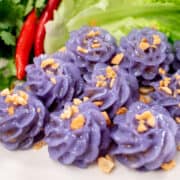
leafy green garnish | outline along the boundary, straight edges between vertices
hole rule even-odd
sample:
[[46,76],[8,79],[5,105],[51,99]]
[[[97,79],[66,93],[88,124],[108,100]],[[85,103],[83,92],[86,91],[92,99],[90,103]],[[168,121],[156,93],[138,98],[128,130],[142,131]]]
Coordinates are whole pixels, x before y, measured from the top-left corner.
[[171,41],[175,40],[180,39],[180,33],[179,29],[180,25],[180,0],[123,0],[119,1],[115,0],[64,0],[58,10],[55,12],[53,21],[47,23],[46,28],[46,35],[44,47],[46,52],[50,53],[54,52],[64,45],[68,37],[69,32],[73,30],[77,29],[84,25],[88,25],[95,24],[104,28],[114,35],[119,43],[120,38],[125,35],[130,31],[135,28],[154,27],[161,31],[165,33]]

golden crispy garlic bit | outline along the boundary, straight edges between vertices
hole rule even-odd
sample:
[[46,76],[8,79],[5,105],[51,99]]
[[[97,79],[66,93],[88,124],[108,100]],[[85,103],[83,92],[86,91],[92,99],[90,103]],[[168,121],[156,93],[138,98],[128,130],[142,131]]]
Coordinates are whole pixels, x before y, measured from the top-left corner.
[[170,170],[176,166],[176,162],[173,160],[170,161],[166,163],[163,163],[161,166],[162,169],[166,171]]
[[129,110],[125,107],[121,107],[116,111],[116,115],[119,115],[124,114]]
[[119,53],[117,54],[112,58],[111,63],[111,64],[116,65],[118,65],[122,62],[124,55],[123,53]]
[[98,165],[98,166],[102,172],[103,171],[105,173],[110,173],[113,169],[115,166],[115,164],[112,158],[108,155],[104,156],[106,157],[99,157],[98,159],[98,163],[97,161]]
[[111,121],[109,116],[107,112],[105,111],[103,111],[102,114],[104,117],[107,124],[107,125],[111,125]]
[[78,115],[74,118],[73,118],[71,123],[70,126],[72,130],[76,130],[79,129],[83,127],[85,123],[85,119],[83,115],[81,114]]

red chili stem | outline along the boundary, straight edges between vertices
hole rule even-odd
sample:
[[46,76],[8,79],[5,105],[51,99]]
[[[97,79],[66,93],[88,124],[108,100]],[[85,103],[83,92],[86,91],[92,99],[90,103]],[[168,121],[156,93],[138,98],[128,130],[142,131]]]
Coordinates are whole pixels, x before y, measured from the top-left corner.
[[44,53],[44,46],[45,30],[45,24],[50,20],[53,18],[53,13],[55,9],[57,9],[58,6],[61,0],[48,0],[48,2],[38,22],[38,25],[37,26],[35,38],[34,51],[35,56],[39,56],[40,54]]
[[19,37],[17,41],[15,57],[16,70],[16,74],[18,79],[21,80],[25,77],[25,68],[28,63],[29,59],[30,52],[32,48],[34,40],[36,29],[37,18],[35,10],[32,10],[27,17],[22,27]]

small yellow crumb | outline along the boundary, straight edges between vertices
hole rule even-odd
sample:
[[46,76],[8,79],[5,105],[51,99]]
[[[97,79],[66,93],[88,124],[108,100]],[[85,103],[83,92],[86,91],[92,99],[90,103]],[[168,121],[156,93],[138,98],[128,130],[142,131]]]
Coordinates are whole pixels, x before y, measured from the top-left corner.
[[51,65],[51,68],[55,70],[59,67],[59,64],[57,63],[55,63]]
[[173,160],[170,161],[166,163],[163,163],[161,166],[162,169],[166,171],[170,170],[176,166],[176,162]]
[[68,119],[72,117],[73,111],[72,113],[72,109],[69,105],[68,107],[66,107],[62,113],[61,112],[60,118],[66,120],[64,119]]
[[89,100],[89,97],[85,96],[84,95],[83,100],[85,102]]
[[111,157],[109,155],[104,157],[99,157],[98,160],[98,166],[100,169],[101,170],[105,173],[107,173],[107,174],[111,172],[115,166],[115,164]]
[[83,102],[78,98],[74,98],[73,100],[73,104],[78,105],[79,105]]
[[176,117],[175,119],[176,123],[178,123],[179,125],[180,121],[180,117]]
[[113,58],[112,57],[111,64],[115,65],[119,65],[122,61],[124,57],[124,54],[123,53],[120,53],[116,54]]
[[14,115],[14,110],[15,110],[13,106],[9,106],[11,107],[8,107],[8,113],[10,116]]
[[27,93],[23,91],[19,90],[21,91],[18,91],[18,93],[23,99],[27,101],[29,97]]
[[125,107],[121,107],[116,111],[116,115],[119,115],[124,114],[129,110]]
[[107,112],[105,111],[103,111],[102,114],[104,117],[107,124],[107,125],[111,125],[111,121],[109,116]]
[[140,121],[137,128],[137,131],[140,133],[146,132],[148,129],[146,125],[145,126],[144,122]]
[[106,71],[106,77],[108,78],[112,78],[112,79],[116,78],[116,73],[111,66],[107,66]]
[[7,87],[6,89],[2,90],[0,94],[1,96],[5,96],[10,95],[10,91]]
[[114,84],[116,79],[114,78],[112,78],[110,82],[109,87],[112,88]]
[[106,81],[102,81],[98,80],[96,83],[96,87],[106,87],[107,86],[107,82]]
[[153,37],[153,44],[155,45],[159,45],[161,43],[161,39],[159,35],[155,35],[155,34],[151,37]]
[[97,48],[101,47],[101,44],[99,43],[94,43],[90,46],[93,48]]
[[87,54],[88,52],[88,50],[79,46],[77,47],[77,51],[78,51],[82,53]]
[[54,64],[55,62],[53,58],[48,58],[50,59],[47,59],[41,62],[41,68],[47,68],[45,67],[50,66]]
[[86,37],[90,38],[96,36],[100,35],[100,32],[98,31],[94,31],[93,30],[89,31],[86,35]]
[[75,105],[73,105],[71,106],[72,114],[73,115],[79,112],[79,110],[77,106]]
[[166,87],[159,87],[159,91],[160,90],[164,92],[169,95],[172,95],[172,90],[170,88]]
[[97,106],[99,107],[103,105],[104,102],[102,101],[94,101],[93,103]]
[[53,76],[51,79],[50,77],[50,82],[51,80],[52,84],[56,84],[57,83],[55,78]]
[[146,104],[150,103],[152,100],[150,96],[146,95],[144,95],[140,94],[139,98],[139,102],[140,101]]
[[139,45],[140,46],[138,47],[144,51],[150,48],[150,44],[148,43],[146,38],[142,38],[142,39]]
[[165,75],[166,73],[166,72],[163,68],[159,68],[158,71],[160,75]]
[[42,147],[46,145],[46,142],[44,141],[40,141],[38,142],[33,145],[33,149],[38,150],[42,148]]
[[148,87],[141,87],[139,88],[139,92],[143,94],[148,94],[154,91],[154,88],[150,86]]
[[81,114],[80,114],[74,118],[71,123],[70,126],[72,130],[76,130],[82,128],[83,127],[85,123],[85,119],[83,115]]

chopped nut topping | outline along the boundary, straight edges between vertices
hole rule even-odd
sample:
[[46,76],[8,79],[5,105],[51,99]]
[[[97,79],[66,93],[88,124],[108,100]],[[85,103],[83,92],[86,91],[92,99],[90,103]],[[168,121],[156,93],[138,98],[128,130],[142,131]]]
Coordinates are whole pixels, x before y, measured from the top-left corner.
[[0,94],[1,96],[5,96],[10,95],[10,91],[7,87],[6,89],[2,90]]
[[92,30],[86,34],[86,37],[90,38],[96,36],[100,35],[100,32],[98,31],[94,31]]
[[109,116],[107,112],[105,111],[103,111],[102,114],[104,117],[106,121],[107,125],[111,125],[111,121]]
[[140,94],[139,98],[139,102],[140,101],[146,104],[150,103],[152,100],[150,96],[146,95],[144,95]]
[[143,123],[145,122],[140,121],[139,125],[138,123],[137,131],[140,133],[142,133],[148,130],[147,126]]
[[107,78],[112,78],[112,79],[116,78],[116,73],[111,66],[108,66],[106,69],[106,74]]
[[144,94],[148,94],[154,91],[154,88],[152,87],[140,87],[139,90],[140,93]]
[[97,81],[96,83],[96,87],[106,87],[107,86],[107,82],[105,81]]
[[159,89],[169,95],[172,95],[172,90],[170,88],[166,87],[159,87]]
[[116,79],[114,78],[112,79],[111,80],[109,86],[111,88],[112,88],[114,84]]
[[176,162],[173,160],[170,161],[166,163],[163,163],[161,166],[162,169],[166,171],[170,170],[176,166]]
[[83,100],[85,102],[89,100],[89,97],[85,96],[84,95]]
[[122,61],[124,57],[124,54],[122,53],[118,53],[120,54],[116,54],[113,58],[112,57],[111,64],[115,65],[119,65]]
[[166,73],[165,69],[161,68],[159,68],[158,71],[160,75],[165,75]]
[[76,98],[73,99],[73,104],[78,105],[80,105],[82,102],[80,99]]
[[75,105],[73,105],[71,106],[72,114],[73,115],[79,112],[79,110],[77,106]]
[[150,48],[150,44],[148,42],[146,38],[142,38],[142,39],[139,45],[139,48],[143,50],[144,51]]
[[63,113],[61,113],[60,118],[66,120],[64,119],[68,119],[72,117],[73,111],[72,113],[72,108],[69,106],[64,109]]
[[50,78],[50,81],[53,83],[51,84],[56,84],[57,83],[55,78],[51,77],[53,78]]
[[164,79],[160,81],[159,86],[162,87],[168,87],[171,81],[171,78],[165,77]]
[[159,35],[155,35],[151,36],[153,37],[153,44],[155,45],[159,45],[161,43],[161,39]]
[[83,115],[81,114],[78,115],[78,116],[73,119],[70,126],[72,130],[76,130],[82,128],[83,127],[85,123],[85,119]]
[[108,155],[104,156],[106,157],[99,157],[98,160],[98,167],[105,173],[110,173],[113,169],[115,166],[115,164],[112,158]]
[[8,114],[11,115],[9,116],[14,115],[14,108],[15,107],[12,106],[8,107]]
[[178,123],[179,125],[180,121],[180,117],[176,117],[175,119],[177,124]]
[[33,149],[38,150],[42,148],[42,147],[46,145],[46,142],[44,141],[40,141],[38,142],[33,145]]
[[37,110],[38,114],[39,113],[41,112],[41,108],[38,107]]
[[124,114],[129,110],[125,107],[121,107],[116,111],[116,115],[119,115]]
[[88,50],[79,46],[77,47],[77,51],[78,51],[82,53],[87,54],[88,52]]
[[18,90],[18,93],[21,97],[27,101],[28,99],[28,94],[25,92],[20,90],[19,92]]
[[41,62],[41,68],[47,68],[45,67],[50,66],[54,64],[55,62],[53,58],[48,58],[50,59],[47,59]]
[[51,68],[55,70],[59,67],[59,64],[57,63],[55,63],[51,65]]
[[96,39],[92,41],[94,42],[92,43],[96,43],[100,42]]
[[104,102],[102,101],[95,101],[93,102],[97,107],[98,105],[98,107],[103,105]]
[[90,46],[93,48],[97,48],[101,47],[101,44],[99,43],[94,43]]
[[58,50],[61,52],[65,52],[66,51],[66,47],[63,47]]

